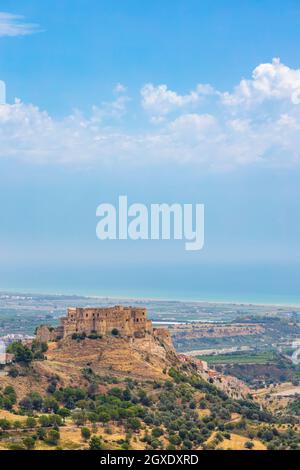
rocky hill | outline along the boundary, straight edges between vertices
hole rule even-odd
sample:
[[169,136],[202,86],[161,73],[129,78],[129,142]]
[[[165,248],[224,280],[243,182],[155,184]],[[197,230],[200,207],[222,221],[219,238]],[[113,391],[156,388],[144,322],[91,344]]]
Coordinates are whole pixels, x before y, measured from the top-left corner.
[[[42,327],[36,340],[27,344],[13,343],[10,352],[14,354],[14,362],[6,366],[2,372],[0,387],[0,449],[26,448],[53,449],[195,449],[232,448],[236,449],[299,448],[300,437],[297,429],[287,428],[293,422],[296,427],[299,422],[291,416],[278,418],[262,405],[242,391],[241,384],[208,369],[201,370],[201,362],[176,353],[167,330],[154,328],[142,311],[117,309],[116,316],[119,328],[105,318],[106,312],[88,311],[89,317],[84,316],[88,312],[71,310],[61,330],[63,337],[41,343],[42,335],[53,335],[52,327]],[[99,323],[93,321],[93,315],[99,313]],[[132,324],[126,325],[126,317]]]
[[88,383],[83,374],[84,369],[91,369],[96,376],[132,377],[132,379],[147,380],[165,380],[168,369],[181,363],[174,349],[168,340],[164,341],[160,336],[148,335],[144,338],[139,338],[134,340],[111,335],[103,338],[92,339],[88,338],[82,339],[74,339],[70,337],[56,342],[49,342],[47,352],[42,360],[33,360],[28,368],[16,363],[13,368],[19,371],[19,375],[14,378],[7,376],[1,377],[1,387],[13,384],[20,399],[33,389],[44,395],[52,377],[56,376],[61,386],[87,386]]

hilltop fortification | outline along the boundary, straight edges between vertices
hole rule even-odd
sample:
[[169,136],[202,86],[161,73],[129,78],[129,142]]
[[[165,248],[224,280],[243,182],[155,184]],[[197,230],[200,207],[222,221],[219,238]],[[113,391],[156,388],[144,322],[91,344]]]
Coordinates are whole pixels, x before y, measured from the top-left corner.
[[87,335],[96,334],[102,336],[111,335],[113,331],[117,330],[122,337],[133,338],[143,338],[148,334],[161,337],[168,341],[169,335],[167,330],[157,328],[153,328],[152,321],[147,319],[147,310],[144,308],[129,307],[118,305],[113,307],[99,308],[88,307],[84,308],[69,308],[67,312],[67,316],[60,319],[60,326],[55,328],[44,325],[38,327],[36,335],[38,341],[53,341],[61,339],[65,339],[75,334],[83,334]]
[[59,326],[55,328],[50,326],[43,325],[37,328],[36,337],[37,341],[42,342],[52,343],[47,352],[48,365],[54,360],[56,365],[60,363],[77,365],[78,368],[92,365],[95,372],[104,373],[130,374],[140,377],[163,377],[162,371],[174,364],[179,363],[168,329],[153,327],[152,321],[147,319],[147,310],[143,308],[120,306],[97,308],[90,307],[82,308],[68,308],[66,317],[61,318]]

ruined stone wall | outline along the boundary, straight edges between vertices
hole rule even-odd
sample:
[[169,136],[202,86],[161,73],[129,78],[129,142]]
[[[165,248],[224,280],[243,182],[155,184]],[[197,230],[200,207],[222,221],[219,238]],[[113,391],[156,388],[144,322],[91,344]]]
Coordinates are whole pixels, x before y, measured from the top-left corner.
[[154,328],[153,331],[154,337],[155,337],[169,347],[173,349],[174,348],[171,336],[169,330],[166,328]]
[[63,327],[63,337],[67,337],[75,333],[86,333],[87,335],[93,332],[103,335],[110,334],[113,329],[119,330],[122,335],[131,336],[136,335],[143,336],[148,328],[152,332],[152,322],[147,321],[146,313],[146,309],[140,308],[135,308],[119,306],[104,308],[69,308],[67,317],[61,319],[61,323]]
[[54,341],[58,339],[63,337],[63,327],[61,326],[54,328],[47,325],[42,325],[37,328],[36,335],[36,337],[37,341],[41,342],[45,342]]
[[150,353],[153,350],[162,350],[164,355],[168,351],[173,351],[173,344],[168,330],[163,328],[153,328],[152,321],[147,319],[147,310],[144,308],[136,308],[120,306],[105,308],[69,308],[66,317],[61,318],[61,325],[55,329],[44,324],[37,329],[37,337],[38,341],[46,342],[69,337],[76,333],[89,335],[94,332],[101,336],[111,335],[113,329],[117,329],[121,336],[129,338],[133,344],[136,340],[140,348]]

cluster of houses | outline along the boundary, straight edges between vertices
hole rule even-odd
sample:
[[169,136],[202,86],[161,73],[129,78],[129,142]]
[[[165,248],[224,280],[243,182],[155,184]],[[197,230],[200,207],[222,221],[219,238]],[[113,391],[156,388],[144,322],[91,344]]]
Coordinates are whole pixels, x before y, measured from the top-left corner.
[[207,362],[184,354],[178,354],[179,358],[182,363],[192,363],[196,366],[199,373],[203,378],[207,380],[211,379],[211,380],[215,386],[226,393],[233,398],[245,398],[250,391],[246,384],[240,380],[235,377],[229,375],[225,375],[219,372],[214,369],[209,369]]

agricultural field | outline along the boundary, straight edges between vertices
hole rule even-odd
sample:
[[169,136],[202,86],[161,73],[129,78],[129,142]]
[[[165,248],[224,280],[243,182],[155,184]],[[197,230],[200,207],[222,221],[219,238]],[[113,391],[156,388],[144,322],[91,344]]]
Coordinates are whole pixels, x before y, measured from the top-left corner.
[[270,352],[252,353],[247,352],[245,353],[219,354],[220,355],[207,355],[197,356],[198,359],[205,361],[210,365],[227,364],[264,364],[276,361],[276,356],[274,352],[268,351]]

